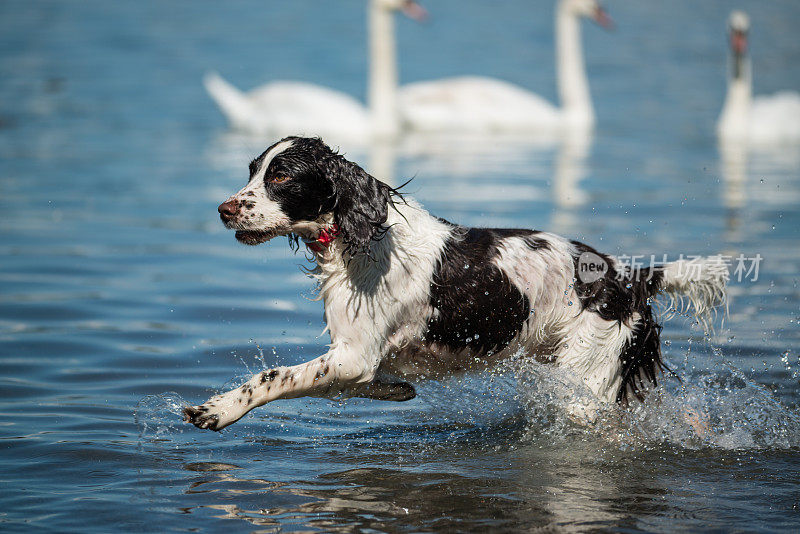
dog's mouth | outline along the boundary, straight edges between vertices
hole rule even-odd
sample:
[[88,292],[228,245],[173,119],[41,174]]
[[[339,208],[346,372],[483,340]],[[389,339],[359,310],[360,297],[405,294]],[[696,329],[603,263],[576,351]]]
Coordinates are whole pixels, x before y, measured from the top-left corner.
[[266,242],[280,234],[274,231],[250,230],[237,230],[235,233],[235,238],[240,242],[244,244],[254,246]]

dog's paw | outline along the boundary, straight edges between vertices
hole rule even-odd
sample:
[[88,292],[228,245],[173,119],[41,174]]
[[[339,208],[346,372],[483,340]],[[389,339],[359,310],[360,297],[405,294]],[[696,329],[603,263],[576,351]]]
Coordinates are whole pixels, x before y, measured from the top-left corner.
[[350,391],[352,396],[379,400],[400,402],[410,400],[416,397],[416,393],[415,389],[411,384],[404,382],[382,382],[379,380],[375,380],[367,385],[355,390]]
[[237,421],[256,405],[245,401],[241,394],[241,388],[238,389],[214,396],[199,406],[188,406],[184,408],[184,421],[194,424],[197,428],[219,431]]
[[382,397],[382,400],[401,402],[407,401],[416,398],[416,393],[415,389],[411,384],[404,382],[389,384],[389,389],[384,397]]
[[202,429],[208,429],[216,431],[221,430],[219,426],[219,415],[210,411],[209,407],[205,405],[201,405],[199,406],[186,406],[183,411],[184,417],[184,422],[188,422]]

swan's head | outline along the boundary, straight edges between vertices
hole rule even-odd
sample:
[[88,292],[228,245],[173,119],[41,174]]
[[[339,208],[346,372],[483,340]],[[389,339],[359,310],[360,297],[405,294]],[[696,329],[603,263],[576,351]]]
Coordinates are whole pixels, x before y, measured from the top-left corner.
[[747,50],[747,40],[750,24],[748,15],[742,11],[736,10],[729,15],[728,24],[731,53],[736,57],[741,57],[745,55]]
[[613,22],[598,0],[561,0],[561,4],[564,9],[573,16],[587,18],[591,19],[604,28],[609,29],[613,29]]
[[417,21],[423,21],[427,19],[427,11],[419,4],[413,0],[372,0],[377,6],[388,11],[399,11],[401,12],[410,18]]
[[731,74],[732,79],[741,79],[745,77],[749,71],[747,63],[747,45],[749,26],[750,28],[749,17],[742,11],[736,10],[731,13],[728,20],[729,40],[731,63]]

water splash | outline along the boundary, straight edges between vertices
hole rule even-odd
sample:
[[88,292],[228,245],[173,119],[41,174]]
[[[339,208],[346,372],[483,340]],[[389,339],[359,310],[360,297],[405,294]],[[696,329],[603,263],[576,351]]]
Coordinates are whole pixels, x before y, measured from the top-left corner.
[[[712,348],[713,358],[690,340],[683,353],[679,373],[682,380],[663,376],[659,386],[650,391],[643,403],[634,401],[628,409],[613,405],[601,408],[596,424],[589,426],[577,423],[570,413],[574,406],[591,404],[595,397],[565,369],[522,356],[510,359],[490,372],[455,377],[443,382],[433,381],[417,385],[422,410],[417,414],[420,424],[452,424],[464,429],[473,437],[495,433],[504,434],[521,419],[525,432],[515,433],[512,439],[524,442],[566,443],[574,439],[589,440],[599,439],[623,450],[645,450],[665,446],[693,449],[711,448],[726,449],[783,449],[800,447],[800,413],[785,406],[764,386],[750,379],[726,360],[719,351]],[[145,397],[138,404],[134,413],[141,440],[174,440],[188,428],[182,422],[182,407],[190,404],[174,391]],[[244,369],[221,387],[222,391],[237,385],[253,371],[244,363]],[[253,364],[266,369],[263,352],[258,348]]]
[[626,427],[627,432],[633,432],[650,441],[668,444],[679,444],[690,448],[713,447],[728,449],[784,449],[800,447],[800,415],[782,404],[768,389],[745,376],[742,372],[727,364],[724,369],[691,376],[676,387],[663,386],[656,389],[644,403],[632,409]]
[[646,397],[644,403],[634,402],[628,409],[614,405],[603,408],[596,423],[591,426],[578,425],[568,414],[570,406],[591,400],[593,394],[576,383],[564,369],[530,360],[514,360],[514,370],[519,382],[517,396],[525,407],[529,426],[528,435],[533,439],[544,437],[557,440],[566,440],[576,436],[588,437],[592,435],[606,438],[623,449],[650,449],[663,446],[674,446],[692,449],[710,448],[731,449],[784,449],[800,447],[800,413],[783,405],[768,388],[750,379],[718,354],[713,360],[715,369],[682,373],[682,381],[667,376]]
[[[187,429],[192,429],[191,425],[186,425],[183,421],[183,407],[195,404],[189,402],[176,392],[171,391],[155,395],[147,395],[139,401],[134,411],[134,420],[139,430],[139,440],[164,441],[174,441],[178,434],[182,434]],[[220,393],[237,387],[247,380],[256,372],[251,369],[251,364],[258,370],[265,370],[269,368],[266,362],[263,349],[255,341],[251,339],[257,350],[250,362],[244,357],[239,357],[242,366],[237,373],[219,387],[214,389],[213,394]],[[277,356],[276,347],[271,348],[273,356]]]
[[171,439],[174,435],[182,433],[184,429],[183,420],[183,407],[191,404],[175,392],[167,392],[156,395],[148,395],[139,401],[134,412],[134,419],[139,429],[139,440],[163,441]]

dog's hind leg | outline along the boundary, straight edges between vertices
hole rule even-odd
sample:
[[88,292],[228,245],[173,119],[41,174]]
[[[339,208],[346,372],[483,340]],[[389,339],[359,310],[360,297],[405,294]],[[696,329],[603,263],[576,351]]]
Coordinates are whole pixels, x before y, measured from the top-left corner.
[[356,397],[379,400],[400,402],[410,400],[416,397],[416,392],[414,388],[411,384],[404,382],[386,382],[376,379],[367,384],[349,392],[351,396]]
[[[555,357],[556,364],[569,370],[572,375],[568,381],[575,381],[572,388],[566,383],[563,391],[567,412],[573,420],[585,424],[591,424],[595,422],[601,407],[615,402],[623,382],[622,377],[623,363],[620,358],[633,335],[633,329],[622,322],[607,320],[592,312],[583,312],[577,317],[563,337],[556,350]],[[633,322],[639,321],[640,316],[634,313]]]
[[237,421],[252,409],[274,400],[307,396],[328,397],[370,383],[374,379],[376,364],[364,358],[330,352],[309,362],[291,367],[280,367],[258,373],[240,387],[213,397],[201,405],[184,407],[184,420],[204,429],[219,430]]

